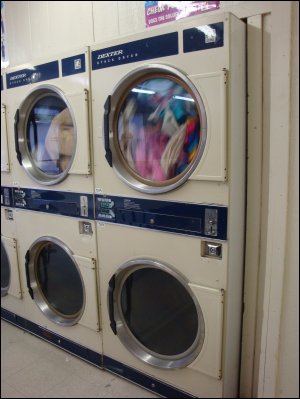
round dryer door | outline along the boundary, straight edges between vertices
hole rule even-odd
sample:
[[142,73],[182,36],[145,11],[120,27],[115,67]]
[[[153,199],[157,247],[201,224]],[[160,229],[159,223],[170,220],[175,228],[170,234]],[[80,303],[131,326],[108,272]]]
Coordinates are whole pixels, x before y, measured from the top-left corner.
[[66,326],[76,324],[81,317],[85,306],[85,293],[83,281],[78,267],[70,250],[60,241],[51,237],[40,237],[31,247],[26,255],[26,267],[27,283],[30,294],[46,317],[57,324]]
[[47,185],[56,184],[65,178],[72,164],[74,158],[76,146],[76,127],[73,114],[67,100],[62,92],[54,86],[45,85],[34,89],[26,98],[21,105],[15,116],[15,139],[17,156],[19,161],[32,179],[42,184]]
[[160,193],[172,190],[185,182],[197,166],[203,154],[206,140],[206,113],[202,99],[198,91],[186,75],[171,67],[156,65],[149,66],[137,69],[125,77],[119,84],[105,105],[106,110],[104,123],[106,158],[111,161],[122,179],[132,187],[140,191],[152,194]]
[[157,367],[167,369],[184,367],[192,362],[200,353],[204,340],[205,332],[203,315],[199,304],[184,278],[168,266],[153,260],[142,259],[130,261],[123,265],[110,281],[109,294],[109,309],[112,328],[127,349],[143,361]]
[[2,242],[1,240],[1,296],[5,296],[8,292],[9,287],[10,283],[11,273],[11,269],[9,260],[8,255]]

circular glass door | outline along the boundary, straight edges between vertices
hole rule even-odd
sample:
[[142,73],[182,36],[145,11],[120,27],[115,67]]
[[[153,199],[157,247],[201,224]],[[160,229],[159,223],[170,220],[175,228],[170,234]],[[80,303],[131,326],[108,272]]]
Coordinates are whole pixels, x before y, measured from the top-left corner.
[[17,124],[17,145],[21,154],[23,167],[30,177],[42,184],[49,185],[57,183],[65,178],[73,162],[76,146],[76,128],[74,118],[70,107],[62,92],[56,88],[51,86],[41,86],[33,91],[25,100],[20,107],[19,112],[19,121]]
[[81,317],[84,310],[85,302],[85,295],[84,286],[80,272],[70,250],[61,242],[53,238],[41,238],[34,243],[29,252],[30,256],[29,266],[30,283],[35,301],[44,314],[52,321],[61,325],[75,325]]
[[6,295],[8,293],[9,285],[10,285],[11,271],[9,260],[6,250],[1,240],[1,297]]
[[114,149],[113,160],[114,165],[123,179],[130,185],[137,190],[155,194],[172,190],[186,181],[201,159],[206,141],[206,115],[203,102],[197,90],[184,74],[170,67],[156,66],[150,66],[133,72],[122,81],[116,89],[112,96],[112,125],[113,139],[112,148]]
[[116,275],[114,297],[114,315],[117,327],[118,336],[123,343],[132,353],[143,361],[157,367],[164,368],[177,368],[184,367],[192,362],[199,354],[203,344],[205,332],[202,311],[197,301],[184,278],[165,265],[155,261],[147,260],[135,260],[124,264]]

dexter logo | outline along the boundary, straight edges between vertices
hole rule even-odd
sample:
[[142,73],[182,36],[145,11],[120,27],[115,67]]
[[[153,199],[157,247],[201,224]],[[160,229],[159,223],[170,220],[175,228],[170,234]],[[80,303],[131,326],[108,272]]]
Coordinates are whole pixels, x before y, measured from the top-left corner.
[[10,81],[23,78],[26,77],[26,73],[22,73],[24,74],[15,75],[11,77],[10,76]]
[[117,56],[123,54],[123,50],[120,50],[116,51],[106,53],[100,54],[99,54],[97,58],[99,61],[99,59],[108,58],[113,56]]

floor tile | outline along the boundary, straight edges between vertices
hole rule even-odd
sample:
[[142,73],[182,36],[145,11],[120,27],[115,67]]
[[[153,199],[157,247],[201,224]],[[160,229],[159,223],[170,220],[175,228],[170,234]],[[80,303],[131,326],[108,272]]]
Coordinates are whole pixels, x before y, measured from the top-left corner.
[[87,398],[94,397],[96,396],[91,396],[90,392],[91,384],[77,375],[73,375],[47,392],[47,393],[42,396],[44,398]]
[[2,354],[1,369],[1,375],[6,378],[18,372],[27,367],[29,367],[35,363],[40,357],[40,353],[32,351],[30,347],[26,347],[26,345],[22,342],[17,342],[13,345],[11,345],[9,349],[7,347]]
[[22,393],[16,390],[12,387],[6,383],[2,381],[1,384],[1,398],[24,398],[26,397],[22,395]]
[[8,377],[6,381],[10,385],[17,390],[21,391],[25,396],[32,397],[41,397],[51,389],[71,376],[70,372],[65,368],[63,364],[44,358],[37,360],[35,363]]
[[142,398],[156,398],[157,396],[107,371],[101,369],[45,341],[6,322],[1,320],[1,371],[1,398],[32,398],[36,397],[53,398],[117,398],[121,397]]
[[[69,369],[72,374],[79,376],[87,382],[92,383],[101,383],[101,375],[105,373],[99,368],[73,355],[63,351],[56,349],[62,353],[60,353],[61,359],[64,363],[66,368]],[[54,352],[50,354],[47,354],[46,358],[50,358],[54,356]]]
[[22,329],[17,328],[9,323],[5,322],[1,323],[1,352],[5,351],[9,346],[13,344],[18,342],[22,342],[24,339],[25,331],[21,330]]

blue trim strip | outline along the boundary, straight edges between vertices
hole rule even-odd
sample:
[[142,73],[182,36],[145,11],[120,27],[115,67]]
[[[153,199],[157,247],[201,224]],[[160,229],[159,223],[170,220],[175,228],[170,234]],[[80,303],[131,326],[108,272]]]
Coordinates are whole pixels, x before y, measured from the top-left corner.
[[135,62],[170,56],[178,54],[178,31],[170,33],[143,39],[98,50],[92,52],[92,70],[102,69]]
[[198,26],[194,28],[183,30],[183,52],[186,53],[211,49],[223,47],[224,43],[224,22],[212,24],[210,25]]
[[108,370],[114,373],[145,388],[150,391],[167,398],[194,398],[196,397],[183,391],[177,389],[171,386],[156,379],[146,375],[126,365],[108,357],[103,354],[103,365],[104,369]]
[[31,68],[20,70],[10,73],[6,74],[7,89],[15,88],[16,87],[23,86],[43,81],[48,80],[54,79],[59,77],[59,73],[58,60],[47,63],[35,66]]
[[62,59],[61,61],[62,65],[62,75],[63,77],[72,75],[82,73],[86,71],[85,54],[78,54],[78,55]]
[[3,308],[1,306],[1,318],[6,321],[11,323],[18,327],[23,329],[43,339],[48,342],[53,344],[81,358],[82,359],[87,361],[100,368],[104,367],[103,366],[102,356],[101,354],[82,346],[59,335],[36,324]]

